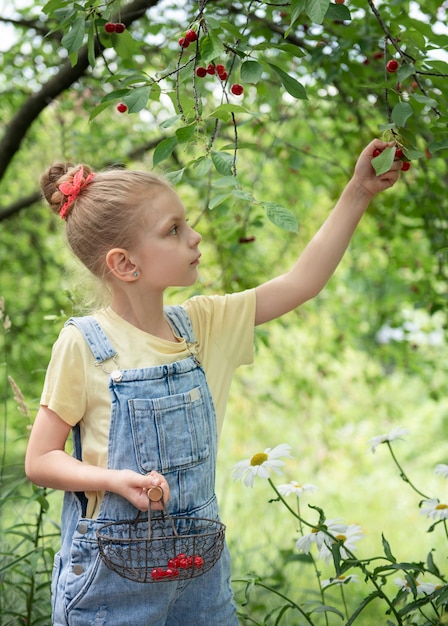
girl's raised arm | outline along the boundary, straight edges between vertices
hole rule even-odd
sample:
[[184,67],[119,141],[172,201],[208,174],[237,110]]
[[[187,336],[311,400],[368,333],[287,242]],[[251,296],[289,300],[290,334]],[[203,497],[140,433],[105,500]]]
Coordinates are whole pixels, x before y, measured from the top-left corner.
[[383,175],[377,176],[371,163],[375,149],[382,150],[392,145],[375,139],[362,152],[356,164],[353,176],[342,193],[336,205],[324,223],[308,244],[291,270],[263,284],[256,288],[256,311],[255,324],[261,324],[278,317],[296,308],[319,293],[333,274],[348,246],[356,227],[374,195],[394,185],[398,178],[402,165],[402,161],[396,160],[389,171]]

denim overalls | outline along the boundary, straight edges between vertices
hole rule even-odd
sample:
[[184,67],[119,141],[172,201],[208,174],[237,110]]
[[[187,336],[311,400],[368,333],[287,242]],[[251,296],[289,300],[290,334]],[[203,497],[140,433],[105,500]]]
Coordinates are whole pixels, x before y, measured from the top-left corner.
[[[168,507],[170,514],[218,519],[218,507],[214,491],[217,444],[216,419],[212,399],[203,370],[193,355],[170,364],[141,369],[119,370],[119,358],[96,320],[88,317],[72,318],[66,323],[76,325],[82,332],[95,358],[96,365],[103,368],[108,379],[112,402],[108,448],[108,468],[131,469],[144,475],[154,469],[163,474],[170,485],[171,497]],[[63,626],[236,626],[238,622],[230,588],[230,560],[226,545],[217,564],[205,574],[188,580],[151,583],[137,583],[124,578],[108,568],[99,557],[96,533],[98,528],[109,521],[136,519],[138,510],[125,499],[112,492],[105,492],[97,519],[85,518],[85,495],[65,492],[62,516],[62,546],[55,559],[52,583],[53,625]],[[188,314],[181,306],[165,307],[165,314],[176,333],[193,346],[195,341]],[[74,428],[74,455],[81,460],[79,429]]]

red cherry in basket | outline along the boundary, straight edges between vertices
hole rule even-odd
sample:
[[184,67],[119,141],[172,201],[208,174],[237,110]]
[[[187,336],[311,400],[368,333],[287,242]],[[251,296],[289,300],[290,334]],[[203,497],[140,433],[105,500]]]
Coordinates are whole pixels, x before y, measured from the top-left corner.
[[156,567],[155,569],[154,567],[151,573],[151,578],[154,580],[158,580],[164,577],[164,573],[165,573],[163,569],[159,567]]
[[198,569],[200,569],[202,568],[204,564],[204,560],[201,556],[197,555],[194,555],[193,558],[193,566]]

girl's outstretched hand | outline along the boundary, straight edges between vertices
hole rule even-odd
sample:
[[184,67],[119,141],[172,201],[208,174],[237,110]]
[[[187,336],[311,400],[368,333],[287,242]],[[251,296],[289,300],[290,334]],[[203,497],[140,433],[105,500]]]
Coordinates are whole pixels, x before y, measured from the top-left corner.
[[393,186],[397,181],[403,164],[401,160],[397,159],[393,162],[391,169],[387,172],[379,176],[377,176],[371,162],[374,157],[374,151],[377,149],[381,151],[388,147],[394,146],[394,142],[387,143],[375,138],[361,153],[356,163],[352,180],[366,190],[372,196],[373,196]]
[[[170,498],[170,491],[169,486],[164,476],[155,471],[143,476],[131,470],[112,470],[116,473],[114,491],[125,498],[137,508],[142,511],[148,510],[149,506],[148,490],[155,487],[160,487],[163,492],[163,502],[168,502]],[[162,510],[163,505],[161,500],[156,502],[151,502],[151,509],[158,510]]]

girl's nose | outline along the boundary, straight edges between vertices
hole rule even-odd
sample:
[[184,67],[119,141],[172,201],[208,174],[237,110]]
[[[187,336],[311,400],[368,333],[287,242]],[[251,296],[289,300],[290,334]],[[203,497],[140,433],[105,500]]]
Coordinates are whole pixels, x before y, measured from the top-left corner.
[[191,238],[192,246],[195,247],[199,245],[199,244],[202,240],[202,235],[198,232],[193,229],[191,229]]

